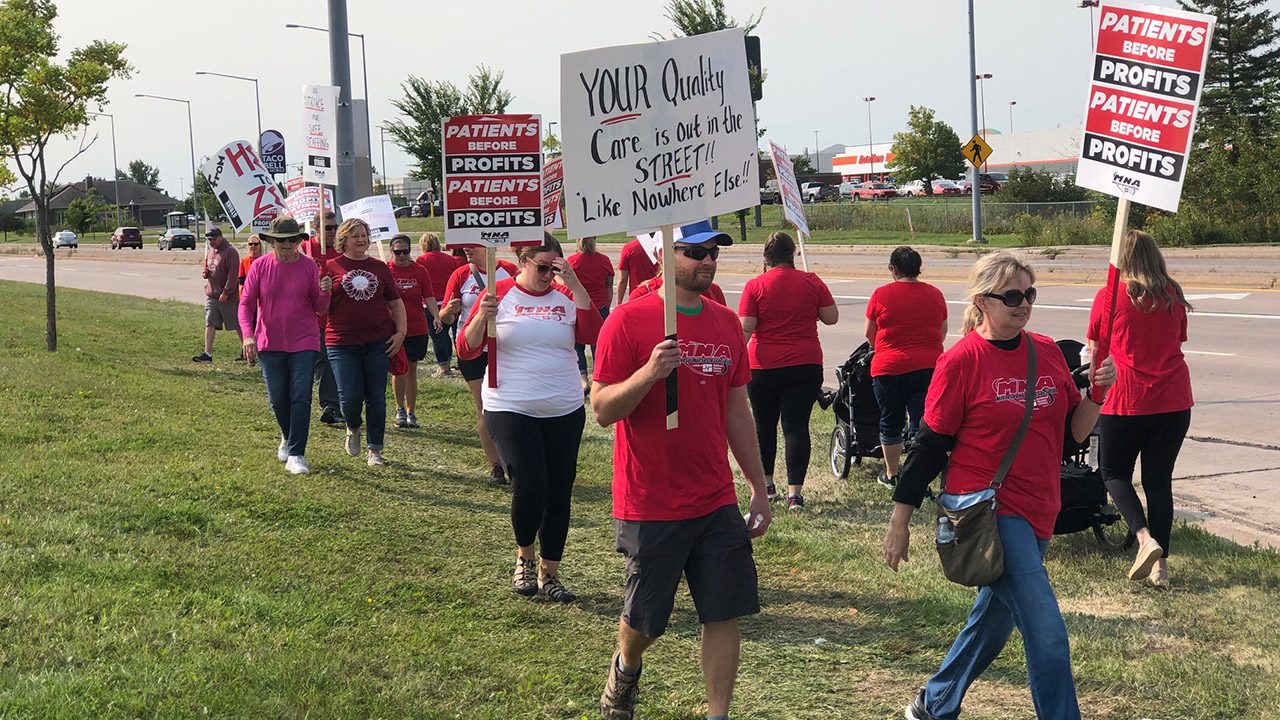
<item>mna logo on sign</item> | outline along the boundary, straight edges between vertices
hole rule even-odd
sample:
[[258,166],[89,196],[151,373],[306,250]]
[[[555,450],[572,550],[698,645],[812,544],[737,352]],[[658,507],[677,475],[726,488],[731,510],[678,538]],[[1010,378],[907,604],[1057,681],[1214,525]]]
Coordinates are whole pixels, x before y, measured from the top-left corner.
[[1134,195],[1141,187],[1141,180],[1126,176],[1119,173],[1113,173],[1112,180],[1113,185],[1123,193],[1130,196]]
[[485,231],[481,231],[481,240],[486,241],[495,241],[500,242],[509,240],[510,236],[510,232],[506,231],[499,232]]

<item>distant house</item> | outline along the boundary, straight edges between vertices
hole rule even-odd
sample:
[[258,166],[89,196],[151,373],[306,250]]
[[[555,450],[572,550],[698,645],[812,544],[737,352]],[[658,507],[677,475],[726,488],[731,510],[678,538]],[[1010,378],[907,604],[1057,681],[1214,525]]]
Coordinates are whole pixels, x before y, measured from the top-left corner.
[[[119,180],[119,200],[123,223],[141,226],[164,226],[166,214],[175,210],[179,201],[156,189],[128,180]],[[116,181],[87,177],[82,181],[61,186],[55,189],[50,200],[50,221],[53,226],[62,225],[66,210],[72,201],[86,195],[90,189],[96,190],[109,207],[114,208],[116,197]],[[34,220],[36,213],[35,203],[28,200],[15,211],[19,217]]]

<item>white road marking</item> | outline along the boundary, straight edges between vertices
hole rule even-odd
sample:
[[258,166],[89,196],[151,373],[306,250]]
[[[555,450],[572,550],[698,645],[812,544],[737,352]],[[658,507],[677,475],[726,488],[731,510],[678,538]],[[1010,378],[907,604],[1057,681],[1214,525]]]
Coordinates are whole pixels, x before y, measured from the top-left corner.
[[1242,300],[1248,297],[1252,293],[1220,293],[1216,294],[1189,294],[1185,296],[1187,300],[1206,300],[1213,299],[1236,300]]
[[1208,356],[1227,357],[1237,357],[1237,354],[1233,353],[1189,350],[1183,350],[1184,354],[1204,355]]

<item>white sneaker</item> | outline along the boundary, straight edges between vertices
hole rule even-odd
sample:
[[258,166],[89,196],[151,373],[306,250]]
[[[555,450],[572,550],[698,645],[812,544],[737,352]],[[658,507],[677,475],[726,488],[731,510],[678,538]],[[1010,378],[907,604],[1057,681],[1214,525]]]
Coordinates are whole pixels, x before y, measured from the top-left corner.
[[384,466],[386,462],[380,451],[370,450],[368,454],[367,464],[370,466]]
[[345,447],[348,454],[353,457],[359,457],[361,450],[361,442],[359,432],[348,428],[346,432],[346,442]]
[[290,455],[285,462],[285,469],[292,474],[309,474],[309,470],[304,456],[300,456]]
[[286,462],[289,457],[288,450],[288,444],[287,439],[282,437],[277,450],[277,457],[280,462]]

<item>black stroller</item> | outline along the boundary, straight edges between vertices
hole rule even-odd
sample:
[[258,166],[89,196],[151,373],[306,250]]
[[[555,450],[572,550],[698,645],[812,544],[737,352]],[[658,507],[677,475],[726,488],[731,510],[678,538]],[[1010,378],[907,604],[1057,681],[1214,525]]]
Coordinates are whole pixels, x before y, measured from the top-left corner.
[[[1060,474],[1062,506],[1055,523],[1054,535],[1064,535],[1091,529],[1099,543],[1106,547],[1126,549],[1132,546],[1136,539],[1115,507],[1111,504],[1100,470],[1090,465],[1090,456],[1098,445],[1097,427],[1083,443],[1076,443],[1067,429],[1064,444],[1064,455]],[[1062,351],[1078,388],[1088,393],[1088,364],[1080,363],[1080,353],[1084,346],[1076,340],[1061,340],[1056,343]]]
[[836,420],[829,442],[829,460],[832,473],[839,479],[847,478],[851,464],[860,464],[863,457],[882,458],[879,436],[880,410],[872,388],[870,368],[874,350],[864,341],[836,371],[838,386],[835,390],[824,390],[818,402],[822,409],[833,408]]

